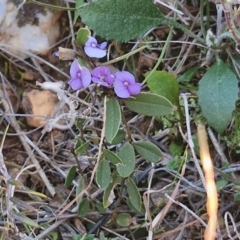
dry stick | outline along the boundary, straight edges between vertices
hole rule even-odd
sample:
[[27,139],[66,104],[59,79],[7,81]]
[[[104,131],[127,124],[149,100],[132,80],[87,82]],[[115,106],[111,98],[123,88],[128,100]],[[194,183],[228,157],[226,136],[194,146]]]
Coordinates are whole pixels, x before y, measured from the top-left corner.
[[39,240],[43,239],[43,238],[54,230],[60,225],[66,221],[67,220],[69,219],[67,218],[63,219],[62,219],[54,223],[49,227],[42,232],[37,236],[33,239],[35,240]]
[[216,236],[217,222],[218,203],[218,199],[216,185],[214,178],[214,172],[213,165],[211,160],[207,138],[207,134],[204,123],[198,123],[197,126],[197,132],[200,151],[200,156],[205,174],[206,181],[207,203],[207,212],[209,216],[208,226],[207,227],[204,234],[204,239],[207,240],[214,240]]
[[0,148],[0,172],[5,179],[6,189],[5,197],[7,210],[7,221],[8,225],[10,222],[11,224],[14,228],[17,233],[18,231],[18,229],[16,224],[14,224],[14,219],[12,216],[12,211],[13,205],[12,201],[10,201],[11,196],[12,198],[12,193],[13,185],[9,184],[8,181],[9,179],[10,181],[11,177],[9,174],[3,158],[2,150],[3,148],[3,144],[4,144],[7,131],[8,131],[9,125],[8,125],[5,131],[5,133],[2,140]]
[[[151,228],[153,228],[150,230],[154,231],[157,227],[160,224],[167,213],[169,209],[173,202],[172,200],[169,200],[166,205],[157,215],[154,219],[151,224]],[[179,180],[176,185],[174,190],[173,191],[171,195],[171,199],[174,199],[176,196],[178,192],[181,180]],[[183,176],[185,172],[186,164],[185,162],[184,164],[181,171],[181,175]],[[151,234],[151,232],[149,229],[149,234]]]
[[[195,165],[197,169],[203,184],[206,190],[206,185],[203,173],[199,163],[196,157],[196,155],[194,149],[194,144],[192,138],[190,125],[190,121],[188,105],[187,97],[186,96],[187,94],[182,93],[181,95],[183,99],[184,103],[185,113],[186,118],[187,136],[187,141],[191,151]],[[181,128],[180,129],[181,131]],[[184,136],[183,137],[184,139]]]
[[102,151],[103,142],[105,133],[106,123],[106,106],[107,98],[105,95],[104,102],[103,120],[103,127],[101,132],[101,136],[100,140],[98,153],[97,160],[96,164],[92,172],[92,174],[90,180],[90,181],[87,187],[82,191],[66,206],[61,210],[57,216],[57,217],[61,215],[62,214],[74,204],[79,198],[83,196],[83,195],[90,187],[92,183],[96,172],[98,167]]
[[[28,155],[28,159],[29,157],[34,165],[35,163],[35,166],[41,178],[52,196],[56,195],[55,194],[55,190],[52,186],[38,162],[38,161],[35,157],[31,149],[27,143],[25,139],[25,137],[22,133],[21,129],[15,118],[15,116],[9,116],[9,119],[12,127],[13,127],[17,134],[19,134],[18,136],[24,148]],[[10,108],[11,110],[9,103],[3,98],[4,94],[2,90],[0,90],[0,96],[2,96],[2,102],[3,106],[6,111],[6,113],[10,113],[9,110]]]

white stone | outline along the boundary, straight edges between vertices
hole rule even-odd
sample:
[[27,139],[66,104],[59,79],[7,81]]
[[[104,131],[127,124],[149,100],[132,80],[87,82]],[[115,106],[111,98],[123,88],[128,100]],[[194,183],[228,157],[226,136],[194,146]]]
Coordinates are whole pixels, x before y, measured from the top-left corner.
[[[52,12],[47,9],[43,9],[46,11],[45,14],[38,12],[31,18],[36,22],[36,18],[38,23],[37,25],[29,22],[21,26],[19,26],[18,8],[19,6],[14,5],[11,0],[0,0],[0,49],[2,50],[6,49],[16,55],[22,58],[26,58],[29,56],[28,52],[35,54],[45,55],[57,40],[59,36],[59,26],[58,22],[60,14],[59,12]],[[19,9],[23,11],[24,5]],[[24,15],[21,19],[21,21],[24,21]],[[27,21],[32,17],[28,17]]]

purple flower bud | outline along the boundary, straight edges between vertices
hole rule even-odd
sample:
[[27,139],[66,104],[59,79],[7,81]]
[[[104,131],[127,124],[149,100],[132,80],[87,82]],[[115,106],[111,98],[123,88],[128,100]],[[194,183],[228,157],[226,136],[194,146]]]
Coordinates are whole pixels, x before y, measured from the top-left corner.
[[73,90],[77,90],[88,87],[90,85],[91,81],[91,76],[90,72],[87,68],[80,66],[77,59],[75,59],[72,63],[70,69],[70,74],[71,78],[68,82],[68,83],[71,87]]
[[88,40],[85,44],[84,49],[85,53],[90,57],[101,58],[105,56],[106,56],[106,51],[105,49],[107,45],[107,42],[104,42],[100,44],[98,44],[96,39],[95,38],[90,36]]
[[92,81],[98,84],[106,87],[110,87],[113,83],[114,81],[114,77],[111,73],[109,69],[110,68],[108,68],[104,66],[100,66],[95,68],[94,68],[92,72]]
[[141,84],[140,83],[136,83],[134,76],[129,72],[127,71],[121,71],[123,72],[118,72],[115,74],[114,89],[115,92],[118,97],[123,98],[128,98],[132,95],[136,95],[140,93],[141,88]]

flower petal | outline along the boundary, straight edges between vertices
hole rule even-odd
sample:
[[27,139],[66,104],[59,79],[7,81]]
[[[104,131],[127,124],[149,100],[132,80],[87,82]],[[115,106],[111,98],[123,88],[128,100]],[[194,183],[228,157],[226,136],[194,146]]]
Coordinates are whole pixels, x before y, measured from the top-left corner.
[[75,78],[77,79],[71,79],[67,82],[73,90],[78,90],[84,87],[83,86],[81,79]]
[[109,84],[106,82],[102,81],[98,78],[92,77],[92,81],[95,83],[97,83],[97,84],[102,86],[109,87]]
[[113,75],[109,74],[106,78],[105,80],[108,84],[110,86],[114,83],[115,79]]
[[85,53],[90,57],[101,58],[105,56],[106,56],[106,51],[98,48],[96,47],[91,47],[85,46],[84,49]]
[[86,68],[82,68],[81,73],[81,78],[83,87],[85,88],[89,86],[91,82],[91,76],[90,71]]
[[132,84],[128,86],[128,90],[130,95],[136,95],[140,93],[141,89],[141,84],[139,83],[136,83]]
[[55,51],[55,53],[54,51],[52,55],[58,57],[59,57],[59,51]]
[[78,59],[75,59],[72,63],[70,69],[70,74],[71,78],[77,78],[78,73],[80,70],[80,66],[78,62]]
[[97,45],[97,40],[93,37],[89,36],[88,39],[89,40],[85,43],[85,47],[92,47],[93,44]]
[[130,96],[130,95],[127,88],[123,83],[123,82],[119,80],[115,80],[114,85],[114,90],[117,96],[121,98],[129,98]]
[[99,66],[99,67],[94,68],[92,72],[92,76],[97,77],[95,78],[99,78],[103,76],[104,76],[104,77],[110,73],[110,72],[107,67],[103,66]]
[[97,44],[97,47],[103,50],[106,49],[107,45],[107,42],[102,42],[101,44]]
[[116,80],[119,80],[123,82],[127,81],[130,85],[131,84],[135,83],[135,79],[134,77],[130,72],[126,71],[120,71],[122,72],[118,72],[114,75],[116,76]]

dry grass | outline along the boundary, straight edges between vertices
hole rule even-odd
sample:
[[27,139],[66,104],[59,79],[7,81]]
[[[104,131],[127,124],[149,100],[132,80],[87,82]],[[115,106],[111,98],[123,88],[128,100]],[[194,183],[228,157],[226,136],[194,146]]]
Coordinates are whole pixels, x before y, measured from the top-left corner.
[[[26,123],[27,115],[22,112],[21,99],[24,89],[36,89],[35,81],[66,81],[69,77],[69,62],[57,60],[50,54],[44,57],[29,54],[29,58],[23,60],[5,49],[1,46],[1,65],[0,70],[1,88],[0,92],[1,102],[1,149],[0,153],[1,191],[0,204],[1,208],[0,229],[0,239],[48,239],[72,239],[72,235],[94,234],[98,238],[103,235],[110,239],[151,239],[203,239],[208,220],[206,207],[207,197],[205,188],[206,180],[201,168],[198,149],[193,147],[191,138],[196,136],[197,128],[194,121],[200,110],[196,105],[196,90],[198,81],[206,70],[206,52],[208,48],[176,29],[159,69],[167,71],[179,76],[194,66],[201,67],[188,84],[180,84],[181,89],[186,100],[181,107],[188,107],[185,117],[184,126],[180,127],[174,118],[157,119],[134,114],[125,109],[123,111],[132,134],[132,140],[148,140],[156,144],[163,152],[163,159],[156,165],[147,164],[139,157],[136,161],[135,173],[139,176],[137,184],[145,205],[145,213],[136,213],[126,205],[126,196],[120,195],[120,187],[115,192],[117,198],[114,204],[103,213],[96,207],[102,200],[103,192],[94,181],[94,177],[104,141],[103,135],[104,109],[103,99],[94,93],[93,85],[87,103],[82,100],[88,93],[83,91],[77,94],[69,90],[76,104],[81,106],[78,112],[79,116],[85,118],[84,124],[79,127],[75,125],[63,130],[55,129],[49,132],[39,129],[32,129]],[[208,127],[209,144],[216,180],[227,180],[228,184],[218,191],[218,210],[217,239],[238,239],[239,224],[238,202],[233,198],[238,189],[238,174],[239,169],[237,149],[230,148]],[[142,81],[145,72],[153,68],[158,59],[162,47],[170,29],[166,25],[149,30],[144,39],[151,47],[128,59],[127,66],[135,66],[138,78]],[[159,6],[170,18],[176,13],[180,22],[189,26],[199,37],[206,34],[201,22],[202,16],[197,1],[189,1],[187,5],[180,2],[177,9],[172,5],[168,8],[158,1]],[[79,20],[73,27],[71,11],[65,11],[61,20],[61,38],[51,51],[55,51],[57,46],[74,48],[71,44],[77,30],[82,24]],[[91,200],[92,208],[85,217],[78,218],[76,199],[84,196]],[[128,212],[133,217],[130,227],[119,227],[113,217],[122,212]],[[86,152],[80,156],[73,154],[77,138],[90,143]],[[77,167],[79,175],[73,180],[71,187],[66,188],[64,184],[69,170],[73,165]],[[209,22],[212,28],[216,29],[216,9],[211,2]],[[126,53],[134,49],[136,42],[119,45],[122,51]],[[80,173],[85,177],[85,188],[77,196],[79,181]],[[175,145],[182,148],[181,155],[174,155],[171,148]],[[32,74],[32,82],[24,79],[25,74]],[[118,57],[117,51],[112,48],[111,57]],[[58,234],[58,238],[50,237],[50,233]],[[232,130],[230,125],[228,132],[230,137]],[[68,8],[72,3],[64,2]],[[115,67],[126,67],[119,63]],[[55,112],[56,118],[61,112]],[[174,163],[176,168],[169,168]],[[227,167],[221,163],[229,163]]]

